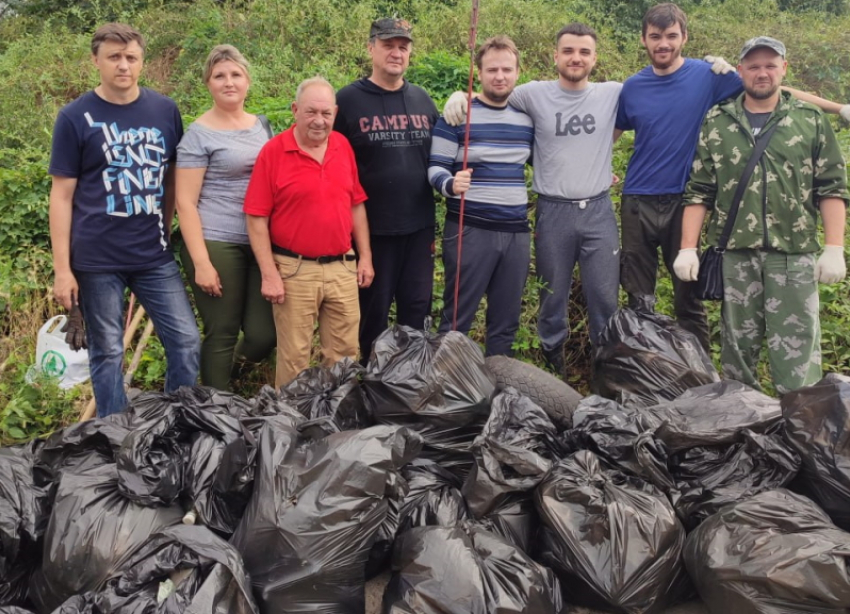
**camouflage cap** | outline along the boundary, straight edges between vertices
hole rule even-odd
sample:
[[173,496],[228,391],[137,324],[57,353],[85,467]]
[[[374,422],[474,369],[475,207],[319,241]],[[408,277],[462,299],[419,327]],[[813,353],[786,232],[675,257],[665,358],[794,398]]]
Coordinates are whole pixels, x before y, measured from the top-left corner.
[[752,50],[759,48],[769,48],[784,58],[786,54],[786,47],[781,41],[767,36],[760,36],[749,39],[744,45],[739,56],[739,60],[743,60]]
[[383,40],[394,38],[404,38],[412,41],[412,25],[407,21],[402,19],[392,18],[383,18],[373,21],[371,26],[369,36],[370,40],[376,38]]

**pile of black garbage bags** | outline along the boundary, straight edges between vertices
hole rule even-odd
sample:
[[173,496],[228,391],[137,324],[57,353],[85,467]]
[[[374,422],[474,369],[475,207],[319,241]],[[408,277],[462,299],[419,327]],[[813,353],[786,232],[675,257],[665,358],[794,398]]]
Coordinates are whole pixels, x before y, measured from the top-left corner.
[[345,359],[331,368],[310,368],[278,392],[266,386],[252,400],[204,387],[138,395],[124,414],[77,424],[22,447],[0,449],[0,614],[290,614],[364,614],[366,580],[389,569],[390,577],[383,595],[382,614],[558,614],[577,604],[625,614],[662,613],[670,604],[700,596],[712,614],[850,613],[850,378],[831,375],[778,401],[736,382],[721,381],[695,339],[659,315],[624,309],[611,319],[594,363],[596,395],[581,400],[569,428],[558,428],[534,400],[509,387],[498,390],[477,345],[459,332],[440,335],[404,328],[389,329],[376,342],[366,368]]

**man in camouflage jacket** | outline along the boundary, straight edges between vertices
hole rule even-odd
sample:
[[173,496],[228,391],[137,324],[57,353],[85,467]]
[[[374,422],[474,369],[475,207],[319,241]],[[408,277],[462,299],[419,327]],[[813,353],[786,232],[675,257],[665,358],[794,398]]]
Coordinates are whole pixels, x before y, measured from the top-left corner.
[[[681,250],[673,266],[677,276],[686,281],[697,280],[699,265],[697,246],[706,212],[713,211],[707,230],[707,245],[717,245],[741,175],[751,156],[757,134],[779,123],[750,179],[739,208],[723,260],[722,346],[721,359],[724,376],[759,388],[757,366],[762,344],[766,338],[771,377],[779,393],[815,383],[821,376],[818,282],[837,283],[847,274],[843,248],[847,191],[846,165],[832,129],[820,110],[778,90],[787,67],[784,44],[770,37],[757,37],[744,44],[738,67],[746,91],[737,98],[712,107],[704,121],[689,183],[685,195]],[[820,258],[814,259],[818,250],[817,219],[819,211],[823,222],[826,245]]]

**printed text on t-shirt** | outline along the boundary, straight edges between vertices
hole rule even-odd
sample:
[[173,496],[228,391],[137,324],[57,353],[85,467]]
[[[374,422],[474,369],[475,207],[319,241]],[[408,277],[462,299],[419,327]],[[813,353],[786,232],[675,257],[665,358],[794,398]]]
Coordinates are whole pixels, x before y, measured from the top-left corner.
[[410,145],[417,144],[430,136],[430,121],[426,115],[412,115],[397,114],[366,117],[360,118],[359,125],[361,132],[367,134],[370,141],[381,141],[392,142],[405,141]]
[[561,112],[555,113],[556,121],[556,136],[579,135],[583,131],[587,134],[592,134],[596,129],[595,125],[596,121],[595,117],[591,114],[587,114],[582,117],[577,114],[571,116],[565,121]]
[[163,193],[164,176],[168,161],[165,157],[166,147],[161,131],[156,128],[139,127],[123,131],[114,123],[108,124],[94,120],[88,112],[85,116],[90,127],[103,131],[104,141],[102,148],[108,165],[101,174],[107,194],[106,213],[114,216],[125,217],[141,214],[161,214],[160,204]]

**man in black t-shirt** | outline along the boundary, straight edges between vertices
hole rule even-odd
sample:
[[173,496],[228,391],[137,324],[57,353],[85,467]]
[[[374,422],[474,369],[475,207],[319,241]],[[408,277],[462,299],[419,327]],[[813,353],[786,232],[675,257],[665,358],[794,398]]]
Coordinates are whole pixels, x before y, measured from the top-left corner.
[[387,326],[391,304],[396,301],[396,322],[421,330],[429,313],[433,275],[433,252],[435,217],[435,200],[427,175],[432,129],[439,115],[434,103],[423,89],[409,83],[404,79],[412,47],[411,25],[403,19],[384,18],[372,23],[367,49],[372,59],[372,74],[343,88],[337,94],[338,112],[334,127],[349,140],[354,150],[361,183],[368,197],[366,203],[375,276],[371,287],[360,290],[360,351],[364,361],[370,354],[374,340]]
[[183,130],[180,115],[173,100],[138,85],[144,57],[144,40],[139,32],[124,24],[111,23],[98,28],[92,40],[92,57],[100,75],[100,85],[62,108],[55,123],[49,173],[53,177],[50,198],[50,228],[55,277],[53,290],[56,300],[70,310],[78,301],[85,321],[92,382],[99,418],[122,410],[128,405],[123,382],[123,316],[125,289],[133,291],[154,323],[167,357],[166,392],[197,383],[200,342],[198,330],[169,241],[174,205],[172,165]]

